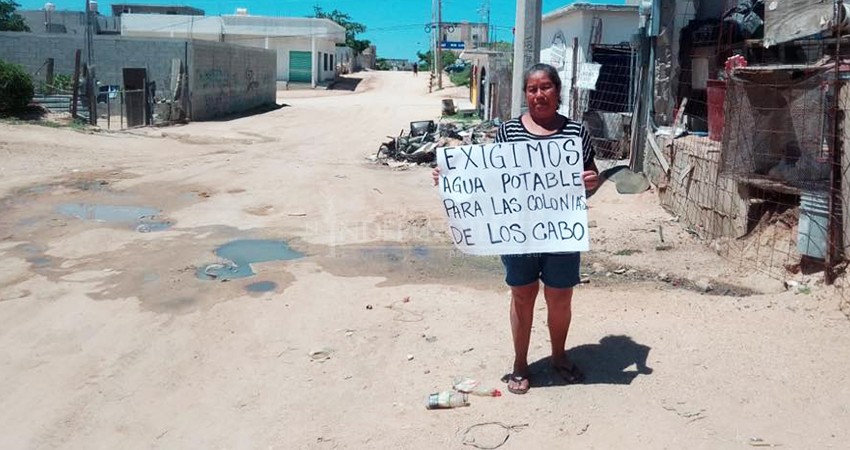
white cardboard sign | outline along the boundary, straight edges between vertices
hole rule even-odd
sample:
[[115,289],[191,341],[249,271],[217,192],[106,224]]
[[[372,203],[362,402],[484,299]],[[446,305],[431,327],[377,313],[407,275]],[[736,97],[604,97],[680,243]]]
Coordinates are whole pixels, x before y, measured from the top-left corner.
[[591,90],[595,90],[600,73],[601,68],[601,64],[593,63],[582,63],[579,68],[576,85],[580,89]]
[[587,251],[589,247],[587,220],[586,192],[581,175],[584,169],[581,138],[568,139],[556,139],[437,148],[437,159],[441,172],[439,183],[443,209],[448,219],[452,241],[460,251],[473,255],[492,255]]

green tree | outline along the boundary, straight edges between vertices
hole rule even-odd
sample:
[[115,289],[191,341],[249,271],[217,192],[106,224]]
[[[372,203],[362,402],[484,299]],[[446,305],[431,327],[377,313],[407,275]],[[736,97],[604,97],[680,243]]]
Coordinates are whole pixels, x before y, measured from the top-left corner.
[[366,32],[366,26],[360,23],[352,21],[350,15],[335,9],[330,12],[325,12],[318,4],[314,8],[314,17],[328,19],[338,24],[344,28],[346,40],[345,45],[351,48],[355,55],[363,53],[372,43],[368,40],[360,40],[356,38],[357,34]]
[[[429,50],[424,53],[417,51],[417,56],[421,70],[426,71],[431,70],[433,62],[433,50]],[[456,54],[450,51],[441,52],[442,69],[452,64],[457,61],[458,57]]]
[[15,12],[19,4],[18,4],[12,0],[0,0],[0,31],[20,31],[29,32],[30,30],[26,24],[22,16],[21,16]]
[[462,71],[457,73],[453,73],[450,75],[450,79],[453,84],[457,86],[469,86],[471,81],[471,68],[467,67]]
[[386,71],[392,70],[392,66],[389,63],[385,58],[377,58],[376,61],[376,66],[377,70],[381,70]]
[[418,61],[416,62],[419,66],[420,70],[425,71],[431,71],[431,59],[432,61],[431,51],[429,50],[428,52],[424,53],[417,51],[417,55]]

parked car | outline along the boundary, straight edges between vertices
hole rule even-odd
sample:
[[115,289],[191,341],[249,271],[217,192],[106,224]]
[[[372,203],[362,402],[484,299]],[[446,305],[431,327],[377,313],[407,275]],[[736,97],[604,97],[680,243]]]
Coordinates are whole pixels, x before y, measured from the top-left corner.
[[470,63],[466,61],[462,60],[457,60],[456,62],[450,65],[446,66],[444,70],[448,73],[458,73],[463,71],[469,67]]

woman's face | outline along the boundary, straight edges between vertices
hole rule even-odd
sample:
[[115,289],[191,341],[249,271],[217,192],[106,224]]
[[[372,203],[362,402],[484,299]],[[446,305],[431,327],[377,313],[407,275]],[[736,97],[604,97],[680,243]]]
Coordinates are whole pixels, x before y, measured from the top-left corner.
[[550,117],[556,114],[559,106],[560,96],[559,89],[546,72],[541,71],[537,71],[530,74],[527,80],[525,94],[528,107],[531,114],[537,117]]

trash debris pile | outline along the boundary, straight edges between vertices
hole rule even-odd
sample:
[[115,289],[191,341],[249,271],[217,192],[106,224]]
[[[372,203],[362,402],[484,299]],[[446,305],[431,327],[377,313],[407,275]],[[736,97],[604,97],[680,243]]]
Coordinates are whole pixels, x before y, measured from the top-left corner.
[[412,122],[409,130],[402,130],[398,136],[388,136],[389,140],[381,144],[374,158],[375,163],[387,165],[390,160],[418,164],[433,163],[436,159],[436,148],[487,143],[494,142],[500,121],[498,120],[473,123],[443,121],[438,124],[433,121],[422,121]]

